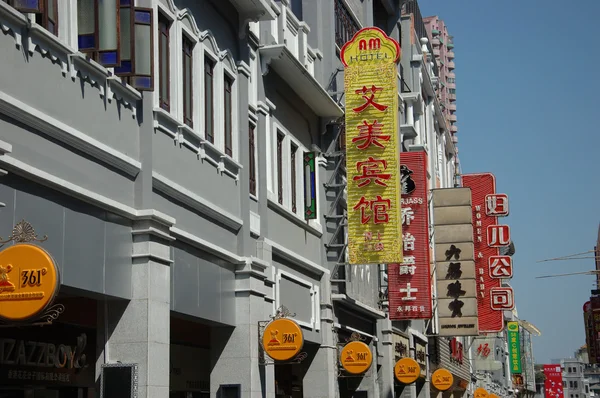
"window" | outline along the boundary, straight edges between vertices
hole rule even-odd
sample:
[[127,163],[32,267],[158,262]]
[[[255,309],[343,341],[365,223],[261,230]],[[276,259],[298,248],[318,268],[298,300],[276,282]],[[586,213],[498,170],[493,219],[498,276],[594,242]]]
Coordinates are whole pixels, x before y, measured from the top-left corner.
[[[569,388],[573,388],[573,381],[569,381]],[[570,371],[570,368],[569,369]]]
[[51,33],[57,36],[58,34],[58,0],[4,0],[11,6],[23,13],[35,13],[35,22],[43,27]]
[[211,143],[214,143],[214,72],[215,62],[205,56],[204,65],[204,75],[205,93],[204,97],[205,107],[205,139]]
[[255,137],[255,126],[250,123],[249,130],[249,190],[249,194],[256,196],[256,172]]
[[567,384],[566,386],[566,381],[563,380],[563,388],[566,388]]
[[291,182],[291,200],[292,212],[296,214],[297,208],[297,189],[296,185],[297,181],[297,177],[296,176],[297,172],[296,167],[297,169],[296,155],[298,147],[292,143],[290,147],[291,148],[290,155],[291,179],[290,184]]
[[123,78],[124,81],[140,91],[150,91],[154,90],[154,62],[153,19],[153,10],[148,8],[133,7],[131,0],[120,0],[119,20],[120,34],[120,42],[119,46],[120,54],[120,65],[114,68],[115,74]]
[[578,381],[574,381],[573,384],[574,384],[574,388],[578,388]]
[[169,48],[169,35],[170,23],[163,14],[159,14],[158,20],[159,40],[159,95],[160,107],[168,111],[170,110],[170,84],[169,80],[170,75]]
[[184,123],[193,129],[193,51],[194,45],[189,38],[184,35],[182,45],[182,54],[183,76],[183,111]]
[[[78,0],[77,7],[78,39],[78,47],[80,51],[86,54],[102,65],[108,67],[119,66],[121,61],[119,22],[120,16],[119,11],[119,2],[116,0]],[[124,14],[123,18],[125,22],[129,22],[130,14],[127,10]]]
[[226,155],[232,156],[232,114],[233,111],[232,106],[232,94],[233,80],[229,76],[225,75],[224,82],[224,133],[225,151]]
[[283,205],[283,145],[284,135],[278,131],[277,136],[277,153],[276,157],[277,163],[277,171],[278,203]]

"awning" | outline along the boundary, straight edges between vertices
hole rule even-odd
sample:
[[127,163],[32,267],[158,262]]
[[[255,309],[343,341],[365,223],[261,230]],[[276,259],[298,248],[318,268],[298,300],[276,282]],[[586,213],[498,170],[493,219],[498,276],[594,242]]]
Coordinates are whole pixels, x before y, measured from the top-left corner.
[[323,117],[339,117],[343,116],[344,112],[330,96],[327,92],[290,51],[284,44],[267,46],[263,47],[259,50],[263,67],[263,74],[267,74],[271,68],[286,81],[286,82],[299,97],[314,111],[316,115]]

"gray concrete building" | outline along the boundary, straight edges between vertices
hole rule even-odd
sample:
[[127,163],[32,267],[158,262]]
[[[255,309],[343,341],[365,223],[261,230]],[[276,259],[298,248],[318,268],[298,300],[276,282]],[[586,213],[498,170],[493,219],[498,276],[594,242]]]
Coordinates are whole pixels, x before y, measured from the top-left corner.
[[[65,309],[51,326],[21,330],[11,326],[0,329],[2,341],[31,341],[78,351],[78,366],[61,367],[20,362],[5,351],[0,374],[0,395],[8,397],[100,397],[104,365],[135,364],[138,398],[254,397],[429,397],[429,371],[416,384],[394,390],[394,343],[400,336],[408,341],[406,356],[427,350],[428,334],[436,332],[434,322],[390,322],[386,315],[385,274],[374,266],[346,266],[345,211],[343,72],[338,50],[361,26],[378,26],[401,43],[400,133],[404,151],[428,151],[430,188],[454,186],[457,164],[455,148],[435,94],[437,83],[434,63],[421,24],[414,28],[415,11],[390,0],[160,0],[112,1],[41,0],[27,5],[15,0],[1,0],[0,11],[0,236],[7,237],[16,225],[32,229],[59,266],[63,284],[56,302]],[[260,344],[261,325],[283,312],[292,314],[304,333],[304,348],[297,364],[283,365],[267,361]],[[347,378],[339,368],[339,350],[353,333],[370,346],[375,361],[366,375]]]

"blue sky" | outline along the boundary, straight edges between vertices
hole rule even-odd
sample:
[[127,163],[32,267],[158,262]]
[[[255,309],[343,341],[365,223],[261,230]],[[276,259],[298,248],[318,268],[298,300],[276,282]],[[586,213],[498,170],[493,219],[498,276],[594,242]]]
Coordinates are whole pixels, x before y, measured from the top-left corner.
[[595,284],[594,276],[573,276],[558,278],[534,279],[542,275],[584,271],[594,269],[594,259],[539,263],[535,261],[592,250],[596,241],[600,216],[600,86],[597,18],[600,14],[600,0],[581,0],[570,2],[551,0],[494,1],[490,0],[420,0],[422,16],[436,15],[445,20],[450,34],[454,35],[460,159],[464,173],[491,172],[496,175],[498,192],[509,194],[511,215],[504,220],[510,225],[515,247],[513,284],[519,317],[528,320],[542,330],[542,336],[533,338],[535,362],[548,363],[552,358],[570,357],[576,349],[585,343],[582,308]]

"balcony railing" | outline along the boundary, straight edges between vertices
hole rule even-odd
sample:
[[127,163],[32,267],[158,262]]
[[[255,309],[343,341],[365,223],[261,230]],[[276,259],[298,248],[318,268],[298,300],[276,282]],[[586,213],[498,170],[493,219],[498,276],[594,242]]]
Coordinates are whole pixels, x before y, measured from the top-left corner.
[[[417,0],[407,0],[402,6],[402,15],[413,14],[414,28],[419,39],[428,37],[427,31],[421,15]],[[427,45],[428,49],[428,53],[433,53],[433,47],[431,42],[428,42]],[[434,63],[433,70],[434,73],[437,77],[439,74],[438,68],[436,63]],[[436,40],[435,37],[432,41]]]
[[450,129],[450,132],[454,133],[458,132],[458,126],[456,125],[451,125],[449,129]]
[[450,59],[454,59],[455,57],[455,55],[453,51],[449,51],[447,54],[447,57]]
[[456,104],[454,103],[450,103],[447,107],[448,110],[452,111],[456,111],[457,107],[456,109]]
[[276,20],[272,21],[264,22],[270,24],[270,32],[277,44],[284,44],[287,48],[302,65],[308,70],[311,75],[314,75],[314,65],[317,58],[315,50],[308,45],[308,34],[310,30],[309,26],[304,22],[299,20],[294,14],[291,9],[281,2],[277,2],[276,13],[278,15]]
[[452,114],[448,115],[448,120],[451,121],[455,122],[457,121],[457,117],[456,114]]
[[360,28],[360,25],[355,20],[351,13],[347,8],[345,4],[342,0],[334,0],[335,28],[335,39],[337,46],[341,49],[346,42],[349,41]]
[[448,68],[452,70],[455,69],[455,65],[453,61],[449,61],[447,67],[448,65]]

